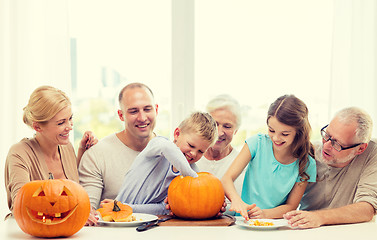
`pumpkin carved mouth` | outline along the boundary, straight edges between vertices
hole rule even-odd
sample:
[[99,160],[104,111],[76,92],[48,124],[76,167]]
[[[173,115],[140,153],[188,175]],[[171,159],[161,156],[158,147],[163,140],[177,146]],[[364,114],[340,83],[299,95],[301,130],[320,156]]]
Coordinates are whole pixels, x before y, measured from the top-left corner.
[[47,213],[39,212],[31,209],[27,207],[26,209],[29,216],[32,220],[38,223],[43,224],[50,225],[59,224],[67,220],[75,211],[78,205],[78,203],[74,208],[65,212],[51,214]]

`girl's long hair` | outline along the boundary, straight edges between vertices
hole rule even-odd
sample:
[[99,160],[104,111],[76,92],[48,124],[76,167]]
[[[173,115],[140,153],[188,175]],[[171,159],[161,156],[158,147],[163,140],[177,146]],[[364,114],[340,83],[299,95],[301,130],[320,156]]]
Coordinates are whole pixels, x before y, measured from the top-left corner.
[[267,123],[270,117],[276,117],[278,121],[286,125],[294,127],[296,130],[296,135],[293,142],[291,146],[293,156],[299,159],[299,174],[301,178],[301,181],[306,181],[310,179],[310,176],[305,172],[307,168],[309,161],[309,156],[314,157],[314,149],[312,144],[310,141],[311,127],[308,118],[308,109],[305,103],[298,98],[293,95],[285,95],[280,97],[271,104],[268,111]]

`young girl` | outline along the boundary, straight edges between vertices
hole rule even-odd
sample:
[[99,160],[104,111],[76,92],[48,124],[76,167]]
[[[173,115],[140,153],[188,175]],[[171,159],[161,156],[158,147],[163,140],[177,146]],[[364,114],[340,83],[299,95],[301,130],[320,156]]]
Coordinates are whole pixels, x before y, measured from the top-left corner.
[[[299,99],[292,95],[285,95],[278,98],[275,102],[270,105],[267,118],[268,131],[268,135],[262,134],[258,134],[246,140],[246,142],[241,151],[225,174],[222,180],[226,196],[230,199],[231,203],[230,211],[234,211],[240,214],[247,220],[250,218],[282,218],[284,213],[297,208],[306,188],[308,182],[315,182],[316,176],[316,166],[313,157],[313,148],[310,142],[310,137],[311,127],[308,120],[308,110],[305,104]],[[241,197],[237,194],[233,182],[247,165]]]

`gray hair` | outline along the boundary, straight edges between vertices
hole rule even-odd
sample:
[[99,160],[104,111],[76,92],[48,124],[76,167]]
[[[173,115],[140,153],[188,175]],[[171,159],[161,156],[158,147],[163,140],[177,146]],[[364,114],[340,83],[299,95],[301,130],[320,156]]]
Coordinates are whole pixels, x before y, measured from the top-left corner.
[[210,113],[220,109],[226,109],[230,111],[231,113],[235,115],[236,119],[236,126],[237,130],[240,127],[241,123],[241,116],[242,118],[241,111],[241,107],[237,100],[232,97],[231,96],[226,94],[222,94],[217,96],[208,102],[207,106],[206,107],[206,111]]
[[355,132],[356,139],[354,140],[357,140],[363,143],[367,143],[370,141],[372,133],[373,125],[372,119],[371,119],[370,115],[363,110],[359,108],[355,107],[349,107],[341,110],[336,114],[336,118],[337,116],[341,122],[345,123],[356,122],[358,126]]

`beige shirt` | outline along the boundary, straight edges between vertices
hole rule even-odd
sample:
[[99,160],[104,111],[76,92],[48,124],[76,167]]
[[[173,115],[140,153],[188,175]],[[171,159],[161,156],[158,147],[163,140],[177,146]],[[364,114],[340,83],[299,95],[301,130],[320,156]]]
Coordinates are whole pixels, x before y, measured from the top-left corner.
[[[41,148],[35,138],[28,139],[24,137],[20,142],[13,145],[10,149],[6,159],[5,170],[5,184],[9,209],[12,211],[15,197],[20,188],[26,183],[35,180],[44,180],[49,178],[49,170],[44,158]],[[73,146],[70,144],[58,146],[61,158],[64,173],[67,178],[79,183],[79,180],[77,166],[77,161]]]
[[115,133],[102,139],[95,145],[85,152],[81,159],[79,167],[79,175],[80,183],[88,193],[92,207],[98,208],[101,201],[105,199],[115,199],[122,185],[125,176],[139,152],[131,149],[121,142]]
[[[302,199],[300,209],[306,210],[329,209],[336,208],[358,202],[367,202],[371,204],[376,211],[377,207],[377,148],[376,139],[370,141],[366,150],[361,154],[355,157],[350,164],[342,168],[337,168],[329,166],[319,160],[319,158],[316,159],[317,165],[317,182],[313,183],[309,183],[305,193]],[[320,148],[316,148],[316,156],[320,156]]]

